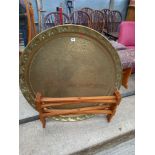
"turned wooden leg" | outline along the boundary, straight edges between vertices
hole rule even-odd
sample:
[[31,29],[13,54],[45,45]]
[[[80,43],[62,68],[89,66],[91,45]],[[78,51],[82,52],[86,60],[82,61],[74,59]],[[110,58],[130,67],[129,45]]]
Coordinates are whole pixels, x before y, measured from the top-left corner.
[[132,68],[126,68],[128,69],[123,69],[123,75],[122,84],[127,90],[128,86],[128,81],[132,71]]

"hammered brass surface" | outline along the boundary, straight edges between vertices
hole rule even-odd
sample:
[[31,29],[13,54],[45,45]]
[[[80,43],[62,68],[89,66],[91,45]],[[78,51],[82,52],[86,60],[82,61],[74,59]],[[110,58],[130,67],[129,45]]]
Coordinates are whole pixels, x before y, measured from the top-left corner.
[[[40,91],[44,96],[51,97],[61,97],[84,96],[96,96],[113,95],[115,89],[119,89],[121,85],[122,71],[121,63],[116,51],[112,46],[107,39],[97,32],[89,28],[83,26],[71,25],[65,25],[59,26],[49,29],[43,32],[38,35],[29,43],[21,57],[20,62],[20,86],[23,94],[30,104],[35,107],[34,101],[35,93]],[[59,108],[68,108],[83,107],[83,103],[76,105],[62,106]]]

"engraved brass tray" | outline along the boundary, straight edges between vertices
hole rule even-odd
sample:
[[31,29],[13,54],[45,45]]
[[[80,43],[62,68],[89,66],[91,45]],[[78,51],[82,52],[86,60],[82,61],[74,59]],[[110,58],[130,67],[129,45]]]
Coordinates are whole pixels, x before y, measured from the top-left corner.
[[[99,33],[87,27],[78,25],[73,25],[69,24],[55,27],[47,30],[39,34],[28,44],[20,58],[20,87],[22,92],[24,96],[31,105],[35,108],[34,100],[36,92],[41,92],[44,96],[51,97],[66,97],[89,96],[96,96],[113,95],[114,91],[120,88],[122,80],[122,68],[120,60],[118,55],[116,51],[112,46],[110,42],[103,36]],[[84,107],[83,103],[76,105],[63,106],[59,108],[71,108]],[[77,120],[84,119],[86,115],[79,116],[75,116]],[[62,120],[66,120],[66,116],[61,118]],[[70,120],[74,120],[74,117],[70,118]]]

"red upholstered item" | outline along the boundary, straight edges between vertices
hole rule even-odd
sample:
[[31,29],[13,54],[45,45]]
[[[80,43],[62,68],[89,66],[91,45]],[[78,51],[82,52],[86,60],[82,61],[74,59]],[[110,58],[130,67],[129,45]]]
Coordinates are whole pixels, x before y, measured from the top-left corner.
[[135,44],[135,22],[133,21],[123,21],[120,25],[119,35],[118,39],[118,43],[120,43],[126,46],[128,47],[126,48],[134,48]]

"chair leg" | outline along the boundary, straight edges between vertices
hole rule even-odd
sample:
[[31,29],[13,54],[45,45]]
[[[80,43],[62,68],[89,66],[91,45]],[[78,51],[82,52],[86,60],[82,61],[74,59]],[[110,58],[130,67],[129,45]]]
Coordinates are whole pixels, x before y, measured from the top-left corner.
[[123,75],[122,84],[127,90],[128,86],[128,81],[131,74],[132,70],[131,68],[128,68],[123,70]]

